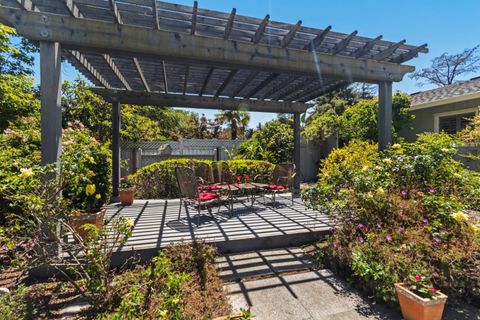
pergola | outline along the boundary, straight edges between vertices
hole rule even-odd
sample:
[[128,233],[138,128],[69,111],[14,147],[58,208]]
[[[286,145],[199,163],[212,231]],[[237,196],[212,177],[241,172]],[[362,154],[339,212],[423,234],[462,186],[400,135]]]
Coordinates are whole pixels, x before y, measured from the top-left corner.
[[[426,44],[419,46],[406,45],[404,40],[397,42],[384,41],[381,36],[370,38],[357,35],[357,31],[347,34],[333,32],[329,26],[322,30],[303,26],[301,20],[294,24],[271,21],[269,14],[260,19],[238,15],[235,8],[229,14],[200,8],[195,0],[193,7],[151,0],[0,0],[0,21],[15,28],[18,34],[40,43],[42,136],[42,164],[59,162],[61,151],[61,62],[64,57],[95,85],[92,90],[112,103],[112,116],[113,194],[117,195],[120,178],[120,113],[121,103],[144,105],[287,113],[294,114],[294,161],[298,169],[300,164],[300,115],[310,106],[308,102],[324,94],[353,82],[378,83],[379,93],[379,148],[383,149],[392,141],[392,82],[401,80],[406,73],[414,71],[414,67],[401,64],[424,52],[428,52]],[[298,174],[294,188],[298,193],[300,181]]]

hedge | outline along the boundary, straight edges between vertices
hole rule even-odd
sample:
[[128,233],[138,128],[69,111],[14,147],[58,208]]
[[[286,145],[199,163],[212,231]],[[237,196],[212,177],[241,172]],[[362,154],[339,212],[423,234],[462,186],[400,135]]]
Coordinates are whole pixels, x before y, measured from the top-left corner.
[[[211,164],[214,162],[207,160],[176,159],[166,160],[154,163],[139,170],[129,178],[134,182],[136,189],[136,197],[142,199],[167,198],[176,198],[180,196],[175,176],[175,167],[180,166],[190,166],[194,167],[199,163],[206,163]],[[247,174],[253,177],[260,175],[270,176],[275,165],[266,161],[252,160],[228,160],[224,161],[235,175],[240,174]]]

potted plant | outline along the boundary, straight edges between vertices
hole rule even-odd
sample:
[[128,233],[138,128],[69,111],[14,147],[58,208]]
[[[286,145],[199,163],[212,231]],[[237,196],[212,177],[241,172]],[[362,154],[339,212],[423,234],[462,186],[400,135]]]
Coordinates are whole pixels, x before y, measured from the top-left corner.
[[105,214],[106,208],[102,207],[101,195],[96,192],[96,188],[95,184],[88,184],[85,188],[85,202],[86,200],[85,212],[80,211],[76,211],[70,219],[70,224],[73,229],[82,239],[86,239],[88,236],[88,231],[84,227],[84,225],[89,224],[95,225],[98,228],[102,228]]
[[135,188],[128,176],[125,176],[121,178],[121,180],[119,192],[120,201],[122,205],[127,206],[132,204],[134,200]]
[[405,320],[440,320],[442,316],[447,298],[448,297],[433,287],[428,279],[423,276],[417,275],[409,278],[409,280],[404,283],[395,284],[395,288],[403,316]]

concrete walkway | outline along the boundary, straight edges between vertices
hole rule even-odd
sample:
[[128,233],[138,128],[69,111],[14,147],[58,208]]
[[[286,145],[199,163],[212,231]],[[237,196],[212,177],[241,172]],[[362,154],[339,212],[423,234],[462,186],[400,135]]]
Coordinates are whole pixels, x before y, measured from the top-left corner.
[[[225,281],[231,281],[226,285],[234,310],[250,305],[256,320],[274,320],[341,319],[351,320],[358,319],[402,319],[399,310],[373,303],[363,297],[355,290],[351,288],[341,279],[328,270],[313,270],[300,249],[295,248],[258,251],[241,254],[226,255],[219,260],[220,273]],[[480,319],[480,310],[473,307],[448,307],[444,319],[449,320],[471,320]]]

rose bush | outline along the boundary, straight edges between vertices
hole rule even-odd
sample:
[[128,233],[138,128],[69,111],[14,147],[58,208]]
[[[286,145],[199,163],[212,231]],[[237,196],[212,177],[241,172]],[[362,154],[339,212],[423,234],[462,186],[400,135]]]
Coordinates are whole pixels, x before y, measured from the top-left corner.
[[318,254],[321,261],[353,278],[358,285],[381,301],[395,301],[393,283],[406,280],[413,275],[423,275],[430,279],[435,288],[439,288],[452,297],[478,297],[480,285],[480,234],[479,230],[480,188],[480,174],[466,169],[461,163],[453,159],[457,144],[453,137],[443,134],[424,134],[414,143],[394,144],[384,152],[377,152],[375,145],[357,141],[350,142],[345,148],[336,150],[326,159],[320,172],[318,186],[303,193],[303,197],[307,204],[329,215],[336,223],[326,247]]

